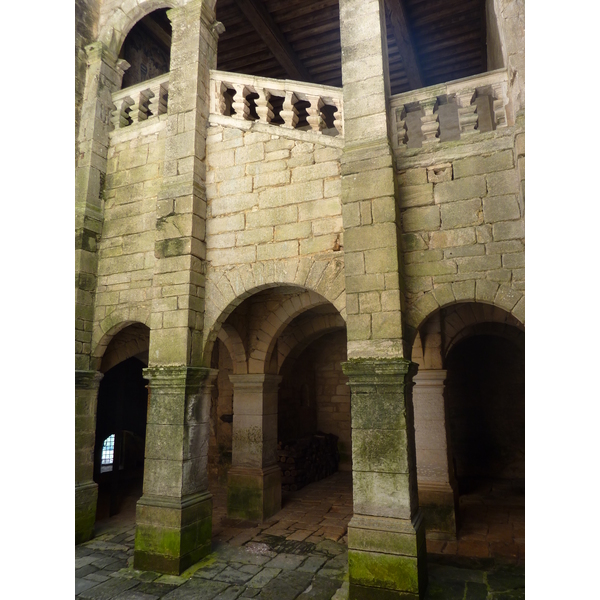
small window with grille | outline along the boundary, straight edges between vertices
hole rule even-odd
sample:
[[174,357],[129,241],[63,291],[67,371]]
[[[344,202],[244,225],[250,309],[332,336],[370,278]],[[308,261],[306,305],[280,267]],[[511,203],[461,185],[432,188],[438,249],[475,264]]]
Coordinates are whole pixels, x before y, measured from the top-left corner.
[[102,449],[101,460],[101,466],[100,473],[108,472],[113,470],[114,454],[115,434],[110,434],[104,441]]

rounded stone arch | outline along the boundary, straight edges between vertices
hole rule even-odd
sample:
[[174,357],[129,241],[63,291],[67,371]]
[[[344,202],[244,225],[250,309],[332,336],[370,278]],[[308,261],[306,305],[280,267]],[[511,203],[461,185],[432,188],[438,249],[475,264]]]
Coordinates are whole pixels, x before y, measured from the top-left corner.
[[525,297],[522,292],[511,287],[484,280],[485,281],[458,282],[441,286],[432,291],[428,291],[409,307],[404,316],[405,342],[409,348],[412,348],[418,332],[431,316],[440,310],[455,304],[464,303],[471,303],[489,305],[502,309],[510,314],[524,327],[525,321]]
[[231,358],[233,365],[233,372],[235,375],[248,373],[247,354],[245,346],[237,330],[231,325],[224,323],[217,333],[217,338],[224,344]]
[[126,0],[122,5],[112,10],[110,16],[101,28],[97,39],[104,44],[117,57],[129,32],[134,26],[138,22],[146,16],[156,10],[167,8],[175,8],[186,5],[189,0]]
[[204,327],[205,335],[204,339],[203,364],[209,365],[212,348],[220,328],[234,309],[250,296],[267,289],[279,287],[295,287],[302,291],[311,291],[321,296],[335,307],[345,320],[346,306],[344,266],[343,257],[337,256],[327,260],[316,260],[306,257],[298,257],[290,259],[257,262],[232,268],[225,271],[217,271],[209,266],[206,282]]
[[105,350],[100,362],[99,371],[105,373],[118,364],[130,358],[135,357],[147,364],[149,347],[150,329],[144,323],[134,322],[119,330],[112,338]]
[[444,361],[452,348],[459,342],[476,335],[495,335],[512,341],[524,348],[525,329],[523,324],[510,313],[498,307],[482,303],[478,304],[456,304],[456,310],[445,316],[445,328]]
[[150,309],[142,307],[121,308],[114,311],[99,322],[94,325],[92,336],[92,349],[91,353],[92,363],[92,369],[99,370],[101,366],[104,354],[109,344],[116,335],[122,330],[129,326],[136,324],[141,324],[150,329]]
[[280,371],[285,361],[289,358],[298,356],[312,343],[326,334],[345,329],[346,323],[340,314],[327,314],[317,316],[288,330],[284,331],[277,341],[278,363],[278,371]]
[[[440,354],[439,358],[444,362],[450,350],[459,342],[475,335],[496,335],[511,340],[520,346],[524,347],[525,326],[510,312],[494,304],[486,302],[476,302],[462,301],[448,304],[442,308],[433,311],[420,323],[412,341],[411,350],[411,359],[421,363],[425,358],[425,348],[436,347],[435,337],[437,336],[438,350]],[[436,325],[435,318],[443,314],[443,323],[438,320]]]

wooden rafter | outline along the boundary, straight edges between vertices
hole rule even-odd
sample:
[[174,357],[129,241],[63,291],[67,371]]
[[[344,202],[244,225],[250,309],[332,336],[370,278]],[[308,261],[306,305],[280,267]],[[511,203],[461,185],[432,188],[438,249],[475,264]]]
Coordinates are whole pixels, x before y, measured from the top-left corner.
[[416,89],[424,87],[424,80],[414,46],[411,34],[408,25],[408,21],[402,0],[385,0],[386,8],[396,43],[402,60],[409,85],[412,89]]
[[313,79],[306,69],[263,4],[260,0],[235,0],[236,4],[254,28],[278,61],[288,74],[289,78],[312,82]]

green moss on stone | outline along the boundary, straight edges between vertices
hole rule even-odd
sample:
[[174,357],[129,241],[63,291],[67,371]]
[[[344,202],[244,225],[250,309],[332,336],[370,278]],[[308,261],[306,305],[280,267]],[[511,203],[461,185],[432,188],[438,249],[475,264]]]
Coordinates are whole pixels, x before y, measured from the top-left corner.
[[349,550],[348,557],[350,583],[374,588],[381,588],[418,594],[419,588],[417,559],[413,557]]

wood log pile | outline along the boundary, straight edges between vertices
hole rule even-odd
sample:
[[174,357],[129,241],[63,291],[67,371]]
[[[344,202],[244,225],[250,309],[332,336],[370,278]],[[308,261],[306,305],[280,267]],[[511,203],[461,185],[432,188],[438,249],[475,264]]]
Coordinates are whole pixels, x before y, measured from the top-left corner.
[[339,456],[337,445],[338,437],[332,434],[317,433],[311,436],[284,443],[278,442],[278,463],[282,471],[282,491],[296,491],[312,482],[320,480],[331,475],[338,470]]

